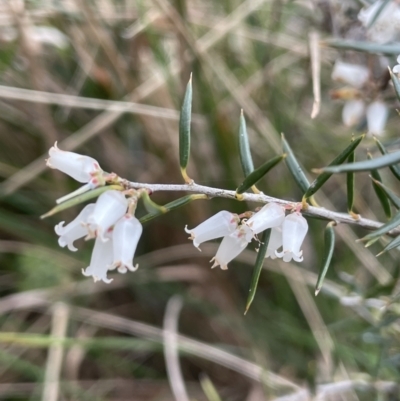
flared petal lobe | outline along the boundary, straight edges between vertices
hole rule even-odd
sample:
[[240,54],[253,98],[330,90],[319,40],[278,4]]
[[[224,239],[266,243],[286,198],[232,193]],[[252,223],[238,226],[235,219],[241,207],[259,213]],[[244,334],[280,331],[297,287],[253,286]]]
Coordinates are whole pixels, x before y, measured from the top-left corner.
[[243,224],[232,233],[224,237],[219,247],[216,256],[210,261],[214,263],[212,268],[220,266],[222,270],[228,269],[228,263],[231,261],[243,251],[251,240],[253,236],[253,232],[247,225]]
[[126,213],[128,205],[128,201],[122,192],[114,190],[110,190],[100,195],[95,205],[93,213],[89,216],[88,221],[98,237],[99,237],[104,241],[108,240],[105,236],[106,232]]
[[113,231],[113,264],[111,265],[110,270],[117,268],[120,273],[126,273],[127,270],[134,271],[138,268],[133,266],[133,259],[137,246],[139,240],[142,233],[142,225],[136,217],[126,214],[115,225]]
[[88,156],[81,155],[73,152],[65,151],[60,150],[57,146],[57,141],[54,146],[49,151],[49,158],[46,163],[48,167],[59,170],[75,179],[77,181],[83,183],[87,183],[91,180],[93,176],[102,172],[98,162],[94,159]]
[[106,242],[102,241],[99,237],[96,237],[95,243],[92,254],[90,264],[84,271],[82,268],[82,274],[88,277],[92,276],[95,282],[100,281],[107,283],[111,283],[112,279],[107,279],[107,273],[109,265],[112,263],[113,257],[113,243],[112,238],[107,238],[110,239]]
[[299,213],[294,213],[287,215],[282,225],[282,235],[283,251],[279,252],[275,251],[276,256],[280,258],[284,257],[282,261],[289,262],[293,259],[298,262],[303,261],[302,251],[300,249],[305,237],[308,230],[308,224],[306,219]]
[[220,211],[196,227],[192,229],[188,229],[185,226],[185,230],[190,236],[189,238],[193,240],[193,244],[197,249],[204,242],[229,235],[230,233],[234,232],[237,227],[240,220],[236,214],[231,213],[227,211]]
[[55,226],[55,230],[56,234],[60,236],[58,242],[61,247],[68,246],[68,249],[72,251],[77,251],[77,248],[73,246],[74,241],[80,238],[84,237],[88,235],[87,220],[89,216],[93,213],[95,207],[95,203],[85,206],[84,208],[76,218],[64,227],[64,221]]
[[282,224],[285,217],[285,209],[281,206],[275,203],[269,203],[251,217],[246,223],[252,230],[254,234],[258,234],[266,229],[278,226]]

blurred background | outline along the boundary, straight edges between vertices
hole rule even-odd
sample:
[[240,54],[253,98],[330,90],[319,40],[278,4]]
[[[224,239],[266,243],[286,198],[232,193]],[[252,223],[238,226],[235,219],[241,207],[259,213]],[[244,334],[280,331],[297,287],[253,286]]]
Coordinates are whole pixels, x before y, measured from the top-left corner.
[[[194,227],[221,209],[239,213],[261,206],[222,199],[199,200],[145,224],[136,255],[139,271],[122,275],[110,273],[113,282],[107,285],[82,276],[81,272],[89,263],[93,242],[79,241],[77,253],[59,248],[54,230],[55,223],[72,220],[82,207],[73,208],[42,221],[39,217],[53,207],[57,198],[79,187],[74,180],[44,166],[48,150],[57,140],[60,148],[95,157],[104,169],[132,181],[150,183],[182,183],[178,158],[178,118],[186,83],[193,72],[192,152],[188,173],[198,184],[233,190],[243,181],[237,144],[240,109],[244,109],[255,167],[281,152],[279,133],[283,132],[310,179],[315,178],[310,169],[326,165],[349,144],[352,134],[366,132],[366,119],[359,117],[351,129],[342,123],[343,85],[330,79],[336,59],[365,66],[370,70],[369,82],[357,96],[367,103],[378,99],[388,107],[389,116],[382,140],[390,150],[398,148],[398,105],[386,67],[395,65],[400,49],[398,25],[391,37],[383,41],[357,19],[360,11],[369,1],[309,0],[87,0],[1,0],[0,11],[0,400],[60,400],[215,401],[310,400],[400,400],[400,333],[397,277],[399,270],[398,250],[375,257],[384,245],[380,241],[367,249],[354,241],[367,233],[363,229],[342,225],[335,228],[337,237],[333,261],[318,298],[313,293],[323,254],[323,231],[327,222],[308,218],[310,229],[304,245],[303,264],[266,260],[255,299],[247,315],[243,315],[256,256],[254,243],[229,265],[229,271],[211,270],[209,261],[215,254],[218,242],[205,244],[199,253],[187,239],[184,226]],[[257,186],[268,195],[298,202],[302,194],[283,162]],[[366,173],[357,175],[355,211],[365,217],[385,222],[385,216]],[[345,176],[333,176],[315,197],[321,206],[337,211],[347,212]],[[320,114],[311,120],[314,98],[310,56],[310,35],[314,31],[321,43],[311,48],[320,58],[320,74],[314,71],[314,82],[321,82]],[[357,158],[365,158],[367,148],[376,157],[378,153],[371,135],[357,149]],[[371,43],[361,52],[337,47],[345,40]],[[155,193],[152,199],[162,205],[185,194]],[[384,181],[396,189],[396,182],[388,171],[381,170]],[[378,1],[379,5],[399,7],[396,1]],[[392,50],[383,47],[388,40]]]

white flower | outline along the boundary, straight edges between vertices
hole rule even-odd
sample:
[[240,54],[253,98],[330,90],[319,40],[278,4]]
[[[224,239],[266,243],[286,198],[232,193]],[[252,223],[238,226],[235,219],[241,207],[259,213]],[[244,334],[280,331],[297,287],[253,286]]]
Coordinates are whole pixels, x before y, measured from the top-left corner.
[[237,227],[240,220],[236,214],[231,213],[227,211],[220,211],[196,227],[192,229],[187,229],[186,225],[185,230],[191,236],[188,238],[193,240],[193,244],[197,249],[203,242],[222,237],[226,236],[235,231]]
[[275,227],[271,229],[271,232],[269,240],[266,254],[265,258],[271,257],[269,258],[274,259],[276,259],[277,255],[276,257],[275,251],[277,251],[282,245],[283,244],[282,239],[282,228],[280,227]]
[[246,224],[250,227],[254,234],[258,234],[263,231],[269,228],[275,227],[281,225],[285,217],[285,209],[281,206],[275,203],[269,203],[263,207],[249,219],[247,220]]
[[111,270],[118,268],[119,273],[126,273],[127,270],[134,271],[138,268],[138,264],[134,267],[132,262],[137,246],[139,240],[142,233],[142,225],[136,217],[126,214],[115,225],[113,231],[113,264],[108,268]]
[[275,251],[276,256],[280,258],[283,257],[283,261],[289,262],[293,259],[298,262],[303,261],[302,251],[300,248],[308,230],[308,224],[305,218],[299,213],[293,213],[286,216],[282,226],[282,235],[283,251],[279,253],[280,252]]
[[358,18],[364,27],[368,28],[367,37],[373,42],[382,43],[398,40],[400,32],[400,7],[394,2],[390,2],[384,6],[384,8],[380,13],[378,17],[370,28],[369,27],[379,10],[383,5],[383,0],[379,0],[365,8],[361,9],[358,15]]
[[55,226],[55,231],[60,237],[58,241],[59,245],[62,247],[68,246],[68,250],[75,251],[78,249],[73,246],[74,241],[87,235],[88,235],[87,219],[93,212],[95,207],[95,203],[85,206],[85,207],[74,220],[64,227],[64,220]]
[[342,118],[344,125],[348,127],[352,127],[358,125],[364,117],[365,113],[365,105],[363,101],[358,99],[352,100],[346,102],[343,108],[342,113]]
[[107,278],[107,273],[109,265],[112,263],[113,255],[113,243],[112,238],[107,238],[110,239],[106,242],[103,242],[100,237],[96,237],[95,243],[92,254],[90,264],[86,269],[87,270],[82,269],[82,274],[88,277],[92,276],[95,282],[100,281],[100,280],[106,283],[109,283],[113,280]]
[[381,135],[384,131],[389,112],[388,108],[383,102],[379,101],[375,101],[367,107],[366,116],[367,118],[368,132],[373,135]]
[[216,256],[209,262],[214,262],[212,268],[219,266],[225,271],[228,267],[228,263],[241,253],[247,246],[252,239],[253,235],[252,231],[247,225],[243,224],[237,228],[234,232],[224,237],[219,247]]
[[351,86],[358,89],[362,88],[367,81],[369,76],[369,71],[367,67],[362,65],[352,64],[344,62],[337,60],[334,65],[331,77],[333,80],[342,82]]
[[400,74],[400,54],[397,59],[397,61],[398,65],[394,66],[392,70],[394,72],[392,73],[399,74]]
[[77,182],[86,183],[92,182],[95,187],[97,183],[95,176],[101,174],[102,170],[96,160],[88,156],[81,155],[73,152],[63,151],[58,148],[57,143],[49,151],[49,158],[46,163],[48,167],[59,170],[75,179]]
[[90,225],[90,228],[94,230],[97,236],[101,238],[103,241],[107,241],[105,235],[110,228],[125,214],[128,206],[128,201],[122,192],[114,190],[109,190],[100,195],[95,205],[93,213],[88,217],[87,221]]

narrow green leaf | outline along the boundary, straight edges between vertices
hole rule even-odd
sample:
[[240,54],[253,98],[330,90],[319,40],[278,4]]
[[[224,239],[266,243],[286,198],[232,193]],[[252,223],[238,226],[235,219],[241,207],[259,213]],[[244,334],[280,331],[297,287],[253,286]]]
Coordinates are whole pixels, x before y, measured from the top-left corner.
[[214,385],[208,376],[204,374],[203,373],[200,377],[200,384],[206,396],[208,401],[221,401],[221,399]]
[[381,182],[377,180],[375,180],[371,175],[370,177],[377,186],[381,187],[383,191],[385,191],[386,194],[389,199],[392,203],[393,205],[396,209],[400,209],[400,198],[388,187]]
[[[398,165],[390,165],[389,168],[394,176],[399,180],[400,180],[400,169]],[[378,138],[374,137],[374,139],[382,155],[384,155],[389,154],[384,146],[379,140]]]
[[395,75],[389,67],[389,70],[393,84],[396,94],[397,98],[400,100],[400,80],[397,75],[396,73]]
[[[348,212],[353,214],[354,198],[355,179],[355,175],[353,172],[349,172],[346,177],[347,181],[346,180],[347,188],[347,204]],[[347,163],[354,163],[355,161],[355,155],[354,150],[349,156],[347,161],[349,162]]]
[[259,279],[261,273],[267,250],[271,232],[271,229],[267,229],[263,233],[260,246],[258,251],[254,269],[253,272],[252,281],[250,287],[246,305],[245,314],[247,313],[254,299]]
[[109,190],[123,190],[123,187],[119,185],[108,185],[110,186],[105,186],[97,188],[93,190],[80,195],[58,205],[45,214],[40,217],[42,219],[46,218],[62,211],[89,200],[95,198],[99,196],[103,193]]
[[[388,219],[392,218],[391,217],[391,209],[389,200],[384,190],[373,181],[372,185],[373,185],[374,190],[381,204],[385,214]],[[382,182],[381,176],[377,170],[371,170],[371,174],[372,178],[377,181]],[[368,155],[368,159],[373,160],[372,156],[369,152]]]
[[388,55],[396,55],[400,54],[400,44],[380,44],[376,43],[347,40],[334,39],[332,40],[326,40],[321,42],[321,45],[329,46],[335,48],[347,50],[352,50],[369,53],[378,53]]
[[374,15],[370,21],[367,26],[367,29],[370,29],[375,23],[378,18],[381,14],[384,9],[392,0],[384,0],[378,8]]
[[186,183],[190,183],[193,181],[187,176],[186,169],[189,161],[190,153],[191,127],[192,94],[192,74],[187,85],[183,102],[180,115],[179,126],[179,150],[180,164],[182,175]]
[[323,284],[324,279],[328,270],[333,254],[335,243],[335,234],[333,226],[335,225],[334,221],[327,224],[324,233],[324,253],[320,272],[318,277],[316,286],[315,291],[315,296],[317,296]]
[[150,197],[148,192],[146,191],[142,193],[141,198],[146,209],[148,213],[156,213],[161,212],[162,214],[166,212],[165,207],[165,206],[158,205],[158,204],[153,201]]
[[287,155],[286,159],[286,163],[293,177],[300,188],[304,193],[307,191],[310,185],[307,178],[304,173],[297,160],[290,146],[286,140],[283,133],[281,133],[283,150]]
[[244,115],[243,110],[241,110],[239,130],[239,147],[240,159],[243,173],[245,177],[249,176],[254,170],[254,166],[251,154],[248,137],[246,125],[246,121]]
[[[361,136],[353,140],[348,147],[341,152],[328,166],[333,166],[337,165],[342,164],[357,147],[365,136],[366,135],[361,135]],[[305,193],[303,197],[305,199],[309,198],[318,191],[327,180],[331,177],[332,173],[323,172],[313,181]]]
[[380,157],[372,160],[366,160],[358,162],[352,163],[348,163],[337,166],[332,166],[324,167],[320,169],[315,169],[312,171],[319,172],[342,173],[351,172],[370,171],[374,169],[378,169],[392,165],[400,162],[400,150]]
[[378,229],[362,238],[361,240],[363,241],[367,241],[375,239],[380,237],[400,225],[400,212],[398,212],[391,220],[384,224]]
[[208,196],[204,194],[193,194],[191,195],[187,195],[183,197],[177,199],[169,203],[164,205],[161,210],[156,211],[147,214],[139,219],[140,223],[145,223],[155,218],[187,204],[195,200],[202,199],[208,199]]
[[263,177],[275,166],[287,156],[285,155],[277,156],[269,160],[251,173],[247,176],[241,185],[237,188],[236,193],[241,194],[245,192],[255,184]]
[[375,256],[379,256],[384,253],[394,248],[398,248],[396,247],[400,246],[400,236],[399,236],[395,238],[377,255]]

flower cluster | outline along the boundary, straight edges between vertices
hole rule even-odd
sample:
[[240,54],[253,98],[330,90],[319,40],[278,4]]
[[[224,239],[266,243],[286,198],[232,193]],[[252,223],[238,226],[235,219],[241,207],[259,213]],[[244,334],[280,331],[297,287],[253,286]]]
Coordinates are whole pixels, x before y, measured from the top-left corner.
[[[193,229],[184,229],[190,235],[189,239],[193,240],[194,246],[198,248],[203,242],[223,237],[222,241],[215,256],[210,262],[214,262],[212,268],[219,266],[224,270],[228,268],[228,263],[241,253],[253,239],[260,233],[271,228],[271,234],[268,244],[266,256],[274,259],[278,257],[283,259],[286,263],[293,259],[298,262],[303,261],[301,246],[308,230],[308,225],[306,220],[298,211],[285,216],[285,208],[275,203],[269,203],[256,212],[248,220],[244,219],[242,221],[238,215],[225,211],[221,211],[208,219]],[[282,246],[282,252],[278,251]]]
[[[55,231],[59,238],[58,242],[61,247],[67,246],[70,251],[77,251],[74,242],[78,239],[83,238],[88,239],[95,238],[95,243],[89,266],[82,272],[86,276],[92,276],[95,282],[101,280],[107,284],[113,280],[107,278],[107,271],[116,269],[121,273],[125,273],[129,270],[134,272],[138,266],[133,266],[132,262],[137,245],[142,232],[142,226],[138,219],[130,213],[132,200],[127,198],[123,192],[115,190],[107,190],[98,197],[97,202],[87,205],[74,220],[64,226],[64,221],[55,226]],[[92,189],[104,182],[104,173],[95,159],[70,152],[60,150],[56,145],[49,150],[50,157],[47,161],[48,166],[59,170],[70,176],[81,183],[85,183],[84,190]],[[61,199],[69,198],[71,194]]]
[[345,100],[345,104],[342,111],[342,118],[344,125],[351,127],[359,125],[366,117],[368,132],[372,135],[382,135],[385,128],[389,112],[388,108],[382,100],[375,100],[366,105],[361,95],[360,90],[365,87],[369,79],[369,70],[366,66],[348,63],[338,60],[335,64],[331,74],[332,79],[350,86],[350,88],[345,88],[335,92],[337,97]]

